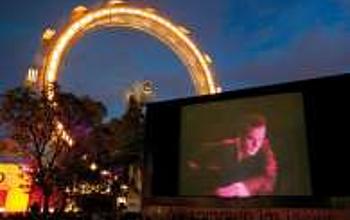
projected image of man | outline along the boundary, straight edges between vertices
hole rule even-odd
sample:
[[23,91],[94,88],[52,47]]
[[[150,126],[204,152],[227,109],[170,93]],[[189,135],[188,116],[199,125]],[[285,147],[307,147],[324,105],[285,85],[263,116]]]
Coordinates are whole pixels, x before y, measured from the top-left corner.
[[238,127],[238,133],[237,137],[222,140],[222,144],[231,148],[232,163],[226,165],[227,167],[222,170],[222,183],[218,185],[215,190],[215,195],[222,197],[246,197],[254,195],[263,195],[272,194],[274,191],[277,173],[277,162],[274,154],[271,148],[269,140],[267,136],[267,129],[266,120],[263,116],[256,114],[248,115],[242,117]]

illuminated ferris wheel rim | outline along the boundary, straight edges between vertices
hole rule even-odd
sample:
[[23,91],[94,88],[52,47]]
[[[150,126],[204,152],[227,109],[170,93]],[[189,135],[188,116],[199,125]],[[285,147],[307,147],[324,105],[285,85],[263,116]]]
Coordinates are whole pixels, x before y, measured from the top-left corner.
[[[61,62],[65,54],[76,40],[87,32],[98,28],[107,26],[120,27],[127,27],[143,31],[155,37],[167,45],[180,59],[187,68],[191,76],[191,78],[198,94],[213,94],[221,91],[216,81],[215,76],[211,68],[211,58],[206,54],[201,52],[194,42],[189,38],[187,30],[181,26],[175,25],[167,19],[155,13],[155,11],[148,8],[141,8],[124,4],[108,4],[99,8],[89,11],[84,6],[79,6],[72,11],[77,14],[56,37],[54,32],[49,38],[49,43],[48,50],[44,58],[44,64],[40,72],[42,81],[44,87],[54,82],[56,82]],[[52,98],[54,96],[53,92],[47,95]]]

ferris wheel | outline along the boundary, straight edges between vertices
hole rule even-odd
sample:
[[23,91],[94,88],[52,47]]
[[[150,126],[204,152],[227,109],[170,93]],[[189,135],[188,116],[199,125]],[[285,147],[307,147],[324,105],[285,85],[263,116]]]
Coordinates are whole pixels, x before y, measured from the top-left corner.
[[[175,24],[155,10],[151,8],[140,7],[123,2],[113,0],[97,8],[89,9],[84,6],[78,6],[73,9],[70,19],[66,25],[59,31],[49,28],[44,31],[42,37],[44,48],[44,57],[43,64],[38,71],[39,75],[38,86],[41,88],[45,88],[57,80],[60,69],[65,56],[77,41],[86,34],[92,31],[110,27],[123,28],[127,28],[142,31],[154,37],[163,43],[175,53],[187,69],[189,73],[197,94],[201,95],[208,94],[214,94],[221,91],[212,67],[212,61],[210,57],[207,53],[202,52],[190,37],[190,31],[184,27]],[[54,95],[54,91],[48,92],[48,97],[52,99]]]

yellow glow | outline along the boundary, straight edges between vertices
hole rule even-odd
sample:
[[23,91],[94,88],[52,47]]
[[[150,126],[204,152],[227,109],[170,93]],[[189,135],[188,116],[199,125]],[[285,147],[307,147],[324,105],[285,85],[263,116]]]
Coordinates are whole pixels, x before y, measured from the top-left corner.
[[117,204],[119,205],[128,203],[127,202],[126,197],[122,196],[118,197],[117,198]]
[[120,188],[124,190],[127,190],[128,188],[128,186],[124,184],[122,184]]
[[96,163],[91,163],[90,165],[90,169],[93,171],[97,170],[98,167]]
[[124,1],[120,0],[112,0],[108,2],[109,5],[113,5],[126,3]]
[[31,182],[29,176],[23,172],[19,164],[5,163],[0,163],[0,173],[4,174],[4,179],[0,183],[0,190],[7,191],[6,201],[5,203],[5,207],[0,207],[6,212],[24,212],[27,210],[29,201],[29,195],[28,193]]
[[72,12],[77,13],[86,12],[88,10],[87,7],[83,6],[84,5],[80,5],[76,7],[72,10],[74,11]]
[[34,68],[35,67],[30,67],[28,70],[26,82],[27,80],[27,83],[33,83],[33,84],[37,82],[38,76],[38,69]]
[[102,173],[100,174],[105,176],[110,174],[110,172],[106,170],[102,170],[101,172]]
[[179,28],[178,26],[179,30],[185,34],[187,34],[187,35],[191,33],[189,29],[188,29],[183,26],[179,26]]
[[51,28],[47,28],[44,32],[42,38],[44,40],[51,40],[54,36],[56,33],[56,31],[55,30]]
[[63,124],[62,123],[58,121],[56,124],[56,130],[57,136],[61,138],[67,142],[69,146],[73,146],[74,142],[72,138],[69,135],[64,128]]
[[213,61],[212,61],[211,57],[207,54],[205,54],[205,58],[208,64],[212,64]]
[[78,19],[84,15],[84,14],[88,12],[88,8],[82,5],[80,5],[76,7],[72,10],[71,17],[71,19],[74,20]]
[[63,128],[63,124],[61,123],[57,123],[57,127],[56,125],[58,131],[61,131]]
[[7,198],[5,208],[6,212],[23,212],[27,211],[27,209],[29,201],[29,194],[23,192],[23,191],[16,189],[12,190],[10,190],[7,195]]
[[148,7],[149,8],[145,8],[144,10],[151,13],[155,13],[158,11],[156,9]]

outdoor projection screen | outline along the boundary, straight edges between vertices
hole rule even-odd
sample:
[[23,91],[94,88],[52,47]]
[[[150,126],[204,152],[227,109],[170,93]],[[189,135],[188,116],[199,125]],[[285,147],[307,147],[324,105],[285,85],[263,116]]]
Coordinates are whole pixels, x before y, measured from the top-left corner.
[[[229,198],[240,197],[247,197],[260,195],[287,196],[300,196],[311,195],[311,190],[307,142],[306,127],[304,112],[303,97],[302,93],[285,93],[220,101],[189,105],[182,107],[181,112],[179,164],[179,186],[178,190],[180,196],[213,196]],[[243,121],[253,117],[262,119],[264,125],[252,125]],[[262,134],[248,132],[255,127],[266,127]],[[248,147],[247,142],[252,146],[258,148],[257,152],[252,151],[250,156],[247,152]]]

